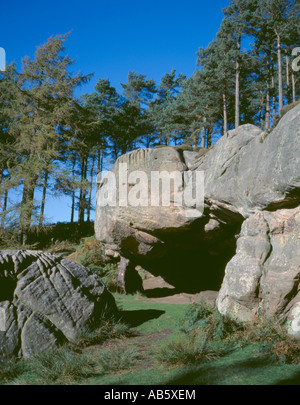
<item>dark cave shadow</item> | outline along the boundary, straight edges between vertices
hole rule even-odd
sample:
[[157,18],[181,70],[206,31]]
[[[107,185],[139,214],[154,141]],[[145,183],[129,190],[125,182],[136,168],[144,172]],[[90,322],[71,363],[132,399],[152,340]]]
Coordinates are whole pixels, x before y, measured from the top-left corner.
[[137,310],[133,311],[120,311],[119,313],[119,317],[120,321],[125,323],[126,324],[131,327],[136,327],[141,325],[146,322],[151,320],[156,319],[165,314],[165,311],[159,310]]
[[175,288],[169,289],[171,288],[156,288],[154,289],[144,290],[143,295],[144,295],[148,298],[162,298],[172,296],[180,293],[181,292],[177,289]]

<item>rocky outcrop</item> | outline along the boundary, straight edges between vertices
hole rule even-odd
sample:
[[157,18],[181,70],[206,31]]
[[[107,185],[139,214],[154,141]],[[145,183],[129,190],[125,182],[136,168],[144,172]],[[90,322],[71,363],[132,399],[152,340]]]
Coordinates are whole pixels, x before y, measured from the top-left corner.
[[[220,289],[217,305],[220,311],[243,320],[250,320],[261,310],[267,316],[276,316],[289,321],[290,334],[299,335],[300,323],[299,285],[300,269],[299,225],[300,201],[300,104],[283,117],[276,128],[269,135],[252,125],[245,125],[221,138],[211,150],[201,156],[169,147],[135,151],[119,158],[112,170],[117,176],[117,192],[119,186],[118,175],[121,162],[127,164],[127,175],[136,170],[143,170],[150,177],[152,171],[179,171],[182,175],[181,191],[185,190],[184,173],[205,172],[205,194],[203,215],[191,215],[198,209],[193,205],[176,206],[171,192],[169,207],[137,207],[129,206],[103,207],[99,206],[99,198],[105,179],[99,180],[95,228],[97,238],[127,259],[130,267],[139,264],[154,275],[160,275],[169,283],[185,292],[195,292]],[[139,182],[130,182],[129,189],[134,188]],[[144,188],[149,188],[149,184],[145,184]]]
[[102,316],[105,312],[110,313],[117,311],[113,296],[106,289],[99,277],[80,265],[43,252],[33,251],[8,251],[0,251],[0,362],[9,359],[23,357],[27,358],[34,354],[50,349],[67,341],[73,342],[83,333],[100,325]]
[[240,236],[237,243],[237,250],[236,254],[226,267],[224,281],[217,300],[217,305],[220,312],[224,314],[229,314],[245,321],[250,320],[257,314],[261,313],[268,317],[289,320],[289,328],[291,333],[300,337],[300,320],[299,316],[300,294],[299,286],[300,278],[300,209],[282,209],[275,212],[258,212],[250,217],[244,222]]
[[[200,288],[211,290],[220,288],[225,265],[230,259],[235,251],[236,235],[240,229],[240,214],[223,214],[221,220],[217,221],[214,216],[205,215],[201,217],[198,210],[193,206],[174,206],[174,193],[170,192],[170,206],[151,206],[151,183],[146,184],[149,202],[148,206],[120,206],[118,199],[115,207],[109,206],[103,207],[99,205],[99,194],[106,178],[100,181],[98,188],[98,206],[96,211],[95,226],[96,237],[110,250],[114,250],[127,259],[129,274],[133,266],[140,265],[154,275],[160,275],[170,284],[187,292],[198,292]],[[150,180],[152,172],[163,171],[171,173],[177,172],[181,174],[182,182],[178,188],[180,193],[184,190],[183,175],[187,170],[182,152],[171,147],[163,147],[152,149],[135,151],[120,157],[110,172],[115,174],[117,187],[120,187],[120,177],[125,177],[136,171],[143,171]],[[201,261],[203,268],[210,266],[211,272],[198,271],[197,267]],[[128,181],[128,193],[139,183],[138,179],[136,182]],[[128,284],[132,279],[135,285],[139,285],[135,277],[128,277]],[[132,292],[132,286],[128,285],[126,290]],[[125,282],[120,279],[120,285],[124,286]],[[122,269],[124,277],[127,270]],[[185,273],[183,279],[182,274],[183,268]]]

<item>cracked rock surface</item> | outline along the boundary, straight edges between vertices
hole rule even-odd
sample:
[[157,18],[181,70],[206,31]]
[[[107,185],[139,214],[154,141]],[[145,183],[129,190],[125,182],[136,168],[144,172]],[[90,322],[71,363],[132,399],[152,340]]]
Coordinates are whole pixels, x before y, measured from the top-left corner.
[[116,308],[114,298],[106,289],[100,278],[82,266],[71,261],[62,259],[56,256],[38,251],[21,250],[17,251],[3,249],[0,253],[0,362],[9,359],[30,356],[59,345],[66,341],[74,341],[83,333],[98,327],[104,311],[115,312]]

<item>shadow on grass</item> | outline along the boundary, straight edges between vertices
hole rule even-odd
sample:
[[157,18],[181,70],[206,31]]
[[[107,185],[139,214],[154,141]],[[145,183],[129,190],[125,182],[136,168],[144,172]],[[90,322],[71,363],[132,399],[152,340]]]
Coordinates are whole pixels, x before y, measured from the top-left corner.
[[300,371],[296,373],[290,378],[281,380],[275,383],[275,385],[300,385]]
[[154,288],[156,289],[146,290],[142,293],[148,298],[160,298],[172,296],[180,293],[180,291],[178,289],[174,288],[175,289],[165,288]]
[[[180,372],[178,376],[168,381],[164,382],[165,385],[205,385],[232,384],[232,380],[238,376],[245,375],[248,371],[251,375],[251,371],[258,372],[266,367],[274,365],[273,361],[265,357],[263,358],[253,358],[241,361],[239,361],[226,365],[219,365],[204,363],[201,365],[188,368],[181,372]],[[249,377],[249,384],[250,382],[250,375]]]
[[120,317],[120,321],[121,321],[131,327],[136,327],[142,325],[142,324],[151,320],[156,319],[165,314],[165,311],[159,310],[152,310],[148,309],[150,310],[144,310],[124,311],[120,311],[119,315]]

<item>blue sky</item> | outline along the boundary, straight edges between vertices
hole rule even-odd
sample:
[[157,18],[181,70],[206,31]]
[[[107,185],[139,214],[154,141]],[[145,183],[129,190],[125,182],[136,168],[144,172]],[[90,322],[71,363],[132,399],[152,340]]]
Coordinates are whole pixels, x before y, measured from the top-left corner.
[[[51,35],[62,34],[72,31],[66,45],[67,53],[77,61],[73,68],[74,72],[94,73],[94,77],[89,84],[80,89],[80,93],[91,92],[99,78],[109,78],[112,85],[121,91],[120,82],[125,82],[129,71],[134,70],[159,82],[161,77],[173,68],[189,77],[196,68],[196,52],[200,46],[205,47],[214,38],[222,20],[222,9],[228,5],[229,0],[213,0],[209,1],[195,0],[153,0],[149,1],[125,0],[72,0],[30,1],[18,0],[1,2],[0,46],[5,49],[8,63],[15,61],[20,66],[21,58],[27,55],[32,58],[37,46],[45,42]],[[46,215],[53,221],[69,220],[69,201],[61,200],[47,200]]]

